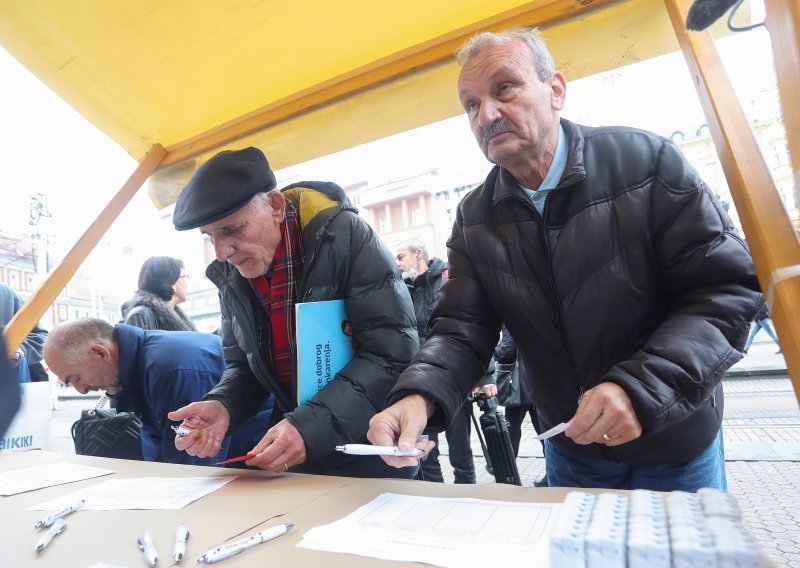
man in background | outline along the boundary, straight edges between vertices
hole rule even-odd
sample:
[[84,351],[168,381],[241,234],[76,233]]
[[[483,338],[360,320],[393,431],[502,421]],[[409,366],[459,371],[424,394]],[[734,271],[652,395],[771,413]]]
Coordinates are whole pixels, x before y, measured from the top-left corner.
[[[402,277],[408,288],[414,305],[420,346],[424,343],[430,332],[429,319],[443,282],[447,277],[447,264],[436,257],[430,258],[425,244],[420,238],[402,242],[396,247],[395,258]],[[470,440],[472,403],[464,402],[444,432],[448,444],[449,460],[454,472],[454,482],[458,484],[476,483],[476,475]],[[428,434],[435,445],[426,459],[421,462],[421,479],[440,483],[444,481],[439,460],[440,453],[438,435],[434,432]],[[488,396],[493,396],[497,393],[491,375],[487,373],[482,379],[477,388],[484,391]]]
[[207,333],[147,330],[125,324],[111,325],[103,320],[89,318],[65,322],[54,327],[45,344],[45,358],[50,368],[64,384],[71,385],[81,394],[102,390],[115,400],[117,411],[136,413],[142,421],[142,454],[146,461],[199,465],[209,465],[227,459],[229,448],[237,457],[248,450],[266,431],[272,407],[263,407],[253,420],[222,441],[221,450],[216,456],[196,457],[177,450],[174,444],[175,435],[167,416],[169,411],[198,400],[218,383],[225,368],[220,337]]
[[[44,343],[48,332],[42,327],[41,323],[37,323],[17,350],[9,357],[13,367],[18,370],[20,362],[24,356],[32,382],[42,382],[48,380],[48,376],[42,364],[42,352]],[[4,284],[0,283],[0,328],[4,328],[24,303],[21,297],[12,289]]]

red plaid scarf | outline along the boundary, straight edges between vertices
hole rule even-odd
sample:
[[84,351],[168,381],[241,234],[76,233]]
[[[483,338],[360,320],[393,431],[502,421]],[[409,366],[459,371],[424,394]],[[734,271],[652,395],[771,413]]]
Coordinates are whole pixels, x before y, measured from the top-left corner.
[[248,279],[263,307],[265,318],[259,319],[258,332],[259,347],[266,362],[272,365],[278,381],[284,388],[291,395],[293,380],[293,368],[296,349],[295,340],[295,322],[294,305],[297,301],[297,292],[303,268],[302,237],[296,205],[287,202],[285,222],[280,227],[281,239],[276,249],[272,263],[266,275]]

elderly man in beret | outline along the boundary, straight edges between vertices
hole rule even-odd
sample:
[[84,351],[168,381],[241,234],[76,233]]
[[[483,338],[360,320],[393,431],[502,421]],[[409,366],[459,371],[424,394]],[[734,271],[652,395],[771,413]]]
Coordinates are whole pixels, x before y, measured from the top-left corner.
[[[182,420],[192,434],[175,440],[176,447],[198,457],[215,455],[224,437],[253,415],[269,393],[276,397],[272,423],[246,463],[268,470],[363,477],[414,477],[416,466],[396,470],[375,457],[351,456],[336,452],[335,445],[367,441],[365,436],[370,418],[383,408],[383,402],[418,347],[415,317],[410,297],[398,273],[392,255],[357,212],[340,186],[327,182],[302,182],[277,191],[275,177],[262,151],[252,148],[218,153],[198,169],[177,199],[173,221],[177,231],[198,228],[211,239],[217,258],[205,272],[219,290],[224,354],[227,366],[220,383],[201,400],[168,414],[171,420]],[[331,381],[306,403],[298,406],[294,385],[297,364],[294,337],[296,303],[343,299],[352,328],[356,355]]]

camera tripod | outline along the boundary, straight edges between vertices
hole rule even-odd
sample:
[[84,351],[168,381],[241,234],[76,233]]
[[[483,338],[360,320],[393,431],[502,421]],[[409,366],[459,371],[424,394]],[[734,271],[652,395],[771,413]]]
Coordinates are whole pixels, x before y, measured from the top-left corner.
[[488,397],[484,392],[475,392],[467,397],[467,403],[475,402],[483,413],[480,417],[480,427],[473,413],[470,413],[473,422],[487,463],[487,470],[494,475],[496,482],[517,485],[522,485],[516,462],[515,453],[512,444],[507,422],[503,413],[497,410],[498,403],[496,396]]

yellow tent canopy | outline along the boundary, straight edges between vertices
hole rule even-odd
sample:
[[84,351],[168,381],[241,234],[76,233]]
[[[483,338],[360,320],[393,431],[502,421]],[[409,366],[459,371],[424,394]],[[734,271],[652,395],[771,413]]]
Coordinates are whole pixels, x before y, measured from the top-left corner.
[[[800,311],[800,246],[708,33],[687,33],[683,26],[691,0],[336,0],[95,0],[0,0],[0,43],[28,69],[141,163],[91,227],[4,331],[12,352],[47,308],[134,193],[155,173],[149,192],[159,208],[172,203],[182,182],[209,153],[246,142],[262,148],[277,169],[460,113],[454,87],[457,71],[451,54],[476,31],[505,29],[511,26],[542,26],[559,66],[570,80],[652,57],[681,46],[691,72],[764,288],[768,293],[791,375],[800,382],[800,324],[793,315]],[[765,0],[776,60],[779,87],[783,101],[800,101],[800,3],[796,0]],[[800,179],[800,109],[785,104],[784,115],[796,177]]]
[[[138,161],[156,143],[168,150],[159,170],[258,131],[257,141],[277,169],[458,114],[460,110],[455,92],[457,69],[452,57],[459,44],[478,30],[537,25],[544,26],[553,51],[567,77],[574,79],[678,49],[678,44],[662,1],[548,0],[525,2],[518,0],[418,0],[262,1],[162,0],[61,2],[57,0],[4,0],[0,2],[0,41],[18,60]],[[173,175],[162,173],[151,185],[151,196],[159,208],[173,203],[181,183],[194,167],[190,164]]]

